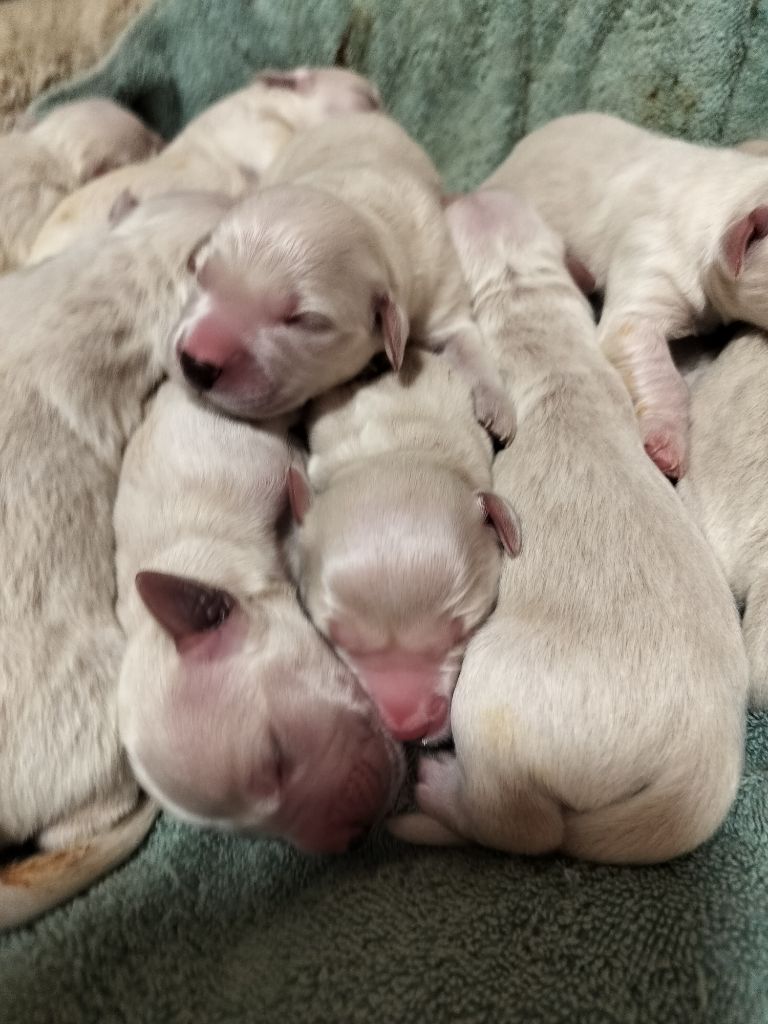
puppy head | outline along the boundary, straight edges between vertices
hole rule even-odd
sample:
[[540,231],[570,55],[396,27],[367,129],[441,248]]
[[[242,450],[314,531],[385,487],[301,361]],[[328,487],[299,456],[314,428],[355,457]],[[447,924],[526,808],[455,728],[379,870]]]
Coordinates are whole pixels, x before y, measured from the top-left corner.
[[496,495],[474,493],[456,474],[408,455],[366,464],[363,470],[340,477],[329,490],[311,499],[304,480],[294,472],[291,503],[300,526],[297,558],[302,598],[315,624],[331,641],[373,699],[386,726],[398,740],[440,740],[449,732],[449,705],[465,645],[475,628],[484,620],[496,602],[500,567],[500,539],[511,556],[519,552],[519,526],[514,512]]
[[301,612],[291,589],[283,584],[257,598],[237,600],[233,594],[195,581],[148,571],[137,576],[137,587],[152,619],[129,647],[120,680],[119,711],[121,735],[138,780],[164,807],[185,820],[282,837],[309,852],[340,852],[388,809],[402,781],[401,752],[381,728],[375,710],[345,666],[334,655]]
[[32,129],[35,136],[69,166],[76,182],[82,184],[95,177],[125,165],[147,159],[162,148],[163,140],[148,128],[130,111],[107,99],[97,98],[63,104],[55,108]]
[[733,220],[722,237],[705,282],[705,290],[719,313],[727,320],[741,320],[768,330],[768,206],[758,205]]
[[212,402],[234,415],[255,419],[267,419],[300,407],[306,400],[355,375],[378,349],[386,348],[395,363],[402,355],[408,324],[393,298],[388,265],[369,226],[351,207],[327,193],[306,187],[276,186],[249,197],[227,216],[207,244],[190,258],[190,272],[196,276],[196,287],[175,336],[178,375]]
[[328,118],[347,114],[373,111],[381,109],[381,98],[375,85],[353,71],[335,67],[301,67],[285,71],[268,70],[259,74],[256,79],[271,89],[291,92],[301,99],[311,120],[318,123]]

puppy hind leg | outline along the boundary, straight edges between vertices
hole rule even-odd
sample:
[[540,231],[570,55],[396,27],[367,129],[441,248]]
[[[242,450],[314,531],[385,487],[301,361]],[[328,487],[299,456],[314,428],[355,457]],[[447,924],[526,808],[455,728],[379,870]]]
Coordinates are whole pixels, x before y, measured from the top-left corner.
[[751,706],[768,709],[768,572],[756,580],[748,590],[742,625],[743,636],[750,666],[749,702]]
[[663,319],[626,312],[610,301],[610,292],[599,326],[598,335],[602,350],[622,376],[633,401],[643,444],[648,455],[665,475],[677,480],[686,474],[688,454],[688,388],[673,361]]
[[94,836],[107,832],[134,811],[139,799],[139,790],[134,780],[126,780],[125,784],[108,796],[95,798],[89,803],[66,815],[42,831],[37,838],[37,845],[42,851],[53,851],[70,848],[87,841]]

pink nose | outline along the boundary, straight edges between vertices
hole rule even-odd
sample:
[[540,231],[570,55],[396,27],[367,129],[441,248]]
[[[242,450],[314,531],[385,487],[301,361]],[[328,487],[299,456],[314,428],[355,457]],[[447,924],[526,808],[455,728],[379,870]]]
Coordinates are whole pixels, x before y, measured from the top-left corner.
[[402,703],[395,701],[386,701],[379,704],[379,710],[386,726],[394,738],[403,742],[435,736],[444,731],[447,724],[449,704],[445,697],[433,696],[423,703],[415,706],[413,702]]
[[195,363],[222,368],[242,354],[244,345],[241,335],[218,312],[212,311],[193,324],[192,328],[179,344],[179,356]]

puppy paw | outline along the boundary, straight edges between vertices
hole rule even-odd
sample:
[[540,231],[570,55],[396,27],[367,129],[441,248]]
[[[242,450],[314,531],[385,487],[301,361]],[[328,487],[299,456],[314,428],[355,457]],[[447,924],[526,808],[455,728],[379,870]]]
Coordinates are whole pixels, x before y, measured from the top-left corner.
[[475,415],[479,423],[495,438],[504,446],[508,445],[515,436],[517,424],[515,407],[510,397],[500,388],[490,384],[480,383],[473,388],[473,398]]
[[646,423],[641,421],[641,429],[643,444],[647,454],[664,475],[674,481],[681,479],[686,473],[688,455],[687,432],[680,424],[660,424],[658,420]]
[[447,754],[422,757],[419,764],[415,796],[418,807],[422,812],[445,821],[453,816],[460,794],[462,783],[461,772],[455,755]]

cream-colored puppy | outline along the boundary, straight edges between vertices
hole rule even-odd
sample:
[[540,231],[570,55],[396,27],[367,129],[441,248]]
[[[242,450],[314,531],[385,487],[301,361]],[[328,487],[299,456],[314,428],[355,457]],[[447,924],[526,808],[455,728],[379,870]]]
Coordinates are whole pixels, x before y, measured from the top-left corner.
[[62,250],[80,237],[105,226],[112,208],[126,190],[141,201],[174,189],[207,189],[237,197],[252,187],[297,131],[335,116],[378,107],[380,101],[375,87],[354,72],[334,68],[302,68],[284,72],[264,72],[246,87],[224,98],[195,117],[155,160],[124,168],[87,185],[60,203],[41,228],[29,260],[33,263]]
[[[138,827],[121,832],[118,847],[102,835],[137,807],[138,790],[118,742],[116,712],[117,679],[125,641],[115,616],[113,506],[124,445],[141,420],[144,402],[164,373],[170,328],[184,299],[185,279],[181,272],[191,246],[219,220],[227,202],[215,195],[191,194],[147,202],[113,231],[44,264],[0,279],[0,479],[0,561],[3,567],[0,598],[0,845],[36,840],[41,849],[69,852],[52,860],[49,871],[0,873],[0,927],[53,905],[89,880],[135,846],[150,824],[144,811]],[[82,872],[81,855],[85,857],[91,872]]]
[[295,560],[302,598],[315,624],[333,643],[375,701],[387,727],[396,738],[437,740],[447,735],[450,698],[466,641],[496,601],[500,560],[499,538],[512,556],[518,553],[520,541],[516,517],[508,505],[491,492],[491,444],[484,430],[475,422],[469,388],[441,357],[409,349],[401,379],[393,373],[338,389],[314,404],[309,424],[311,496],[300,476],[294,473],[293,507],[300,526]]
[[115,511],[118,579],[118,615],[129,640],[120,680],[120,732],[138,779],[161,804],[186,820],[282,836],[311,853],[339,851],[390,808],[403,778],[401,751],[382,729],[373,705],[304,615],[286,571],[281,543],[288,498],[288,473],[294,456],[281,430],[262,430],[203,407],[173,383],[162,386],[147,419],[127,449]]
[[514,445],[494,460],[494,488],[500,495],[515,495],[526,540],[519,560],[503,563],[498,606],[469,643],[453,700],[451,719],[456,755],[422,760],[416,795],[421,813],[392,823],[395,833],[415,841],[449,842],[464,838],[513,852],[535,854],[558,850],[597,862],[657,862],[689,851],[709,837],[725,816],[738,786],[742,757],[747,666],[735,606],[716,561],[670,485],[644,456],[626,390],[598,349],[590,308],[565,272],[563,244],[528,204],[509,193],[491,190],[473,195],[449,207],[448,215],[474,297],[476,315],[517,401],[520,428]]
[[471,383],[477,417],[505,441],[514,433],[514,415],[471,317],[467,292],[443,218],[440,177],[426,154],[395,121],[378,112],[350,116],[298,134],[264,177],[265,188],[238,206],[195,257],[199,289],[179,328],[177,343],[180,368],[190,385],[222,408],[245,418],[266,419],[300,407],[305,401],[356,375],[377,351],[385,351],[393,367],[400,368],[407,339],[430,349],[443,351]]
[[703,367],[690,382],[692,395],[690,466],[686,479],[679,484],[680,497],[700,526],[713,549],[739,606],[743,608],[743,634],[750,665],[750,699],[757,706],[768,707],[768,452],[765,441],[768,436],[768,340],[763,333],[748,329],[731,341],[718,357]]
[[585,113],[557,119],[523,139],[486,184],[509,186],[535,203],[547,222],[564,236],[569,251],[586,265],[606,297],[598,334],[602,348],[621,373],[633,398],[646,451],[669,476],[682,477],[687,465],[688,392],[670,356],[668,340],[705,331],[722,322],[742,320],[768,329],[768,169],[763,162],[735,149],[698,146],[657,135],[605,114]]
[[19,130],[0,136],[0,271],[6,271],[23,263],[28,257],[33,243],[45,219],[64,197],[90,179],[130,162],[146,158],[158,150],[162,143],[159,137],[148,129],[132,113],[105,99],[92,99],[63,104],[25,131]]

